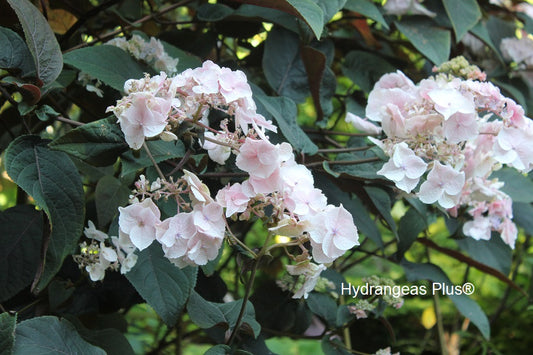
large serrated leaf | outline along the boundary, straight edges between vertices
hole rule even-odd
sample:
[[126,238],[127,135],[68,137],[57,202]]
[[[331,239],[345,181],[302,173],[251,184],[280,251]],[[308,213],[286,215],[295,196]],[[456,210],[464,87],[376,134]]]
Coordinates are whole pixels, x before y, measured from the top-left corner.
[[44,288],[60,268],[65,257],[74,251],[83,228],[85,211],[84,196],[81,179],[76,167],[65,153],[51,150],[47,147],[48,141],[36,136],[30,135],[19,137],[10,144],[5,153],[5,164],[7,172],[14,182],[18,185],[35,200],[36,204],[44,210],[50,222],[51,231],[44,268],[38,283],[34,285],[34,291],[39,292]]
[[129,149],[127,144],[124,139],[124,135],[116,121],[115,115],[107,118],[92,122],[72,130],[51,142],[48,146],[52,149],[65,152],[94,166],[105,166],[112,165],[116,160],[118,156]]
[[31,283],[34,277],[39,264],[43,223],[42,212],[35,210],[34,206],[28,205],[18,205],[0,213],[0,302],[7,300],[16,294]]
[[100,80],[109,86],[121,92],[123,91],[124,83],[130,79],[139,79],[143,77],[146,69],[137,62],[126,52],[119,48],[109,45],[96,46],[78,49],[65,54],[63,59],[65,63],[74,67]]
[[38,77],[42,80],[44,86],[51,84],[60,74],[63,66],[63,62],[60,47],[56,39],[54,34],[47,21],[37,8],[28,0],[6,0],[16,13],[24,31],[25,39],[34,61]]
[[7,69],[20,69],[20,77],[24,77],[36,74],[35,64],[34,63],[29,49],[20,36],[14,32],[4,27],[0,27],[0,47],[2,50],[0,53],[0,68]]
[[435,64],[438,65],[448,60],[450,52],[451,39],[451,35],[449,31],[435,26],[435,25],[432,21],[424,19],[404,19],[401,21],[395,21],[395,24],[400,32],[405,35],[417,50]]
[[197,268],[188,267],[181,269],[171,263],[164,256],[161,247],[158,243],[154,243],[149,247],[138,253],[138,259],[136,264],[131,271],[126,274],[127,278],[137,291],[156,312],[168,326],[173,326],[187,301],[191,292],[195,285],[196,281]]
[[[459,295],[450,295],[448,296],[463,315],[475,324],[485,338],[489,340],[490,334],[490,325],[487,316],[476,302],[464,294]],[[431,263],[421,264],[413,263],[403,260],[401,263],[405,271],[407,279],[411,281],[427,279],[437,283],[443,283],[448,286],[454,286],[442,269]],[[432,289],[431,285],[428,291],[432,293]]]
[[61,319],[51,316],[46,316],[29,319],[24,321],[16,326],[15,337],[14,355],[37,354],[42,354],[103,355],[107,353],[100,348],[92,345],[82,339],[72,324],[65,319]]
[[476,0],[443,0],[443,3],[449,18],[451,22],[455,33],[456,41],[459,42],[468,31],[474,27],[481,18],[482,15],[480,9]]
[[17,316],[15,315],[11,316],[8,312],[0,313],[0,352],[3,354],[11,354],[15,339],[14,337],[15,333],[16,322]]

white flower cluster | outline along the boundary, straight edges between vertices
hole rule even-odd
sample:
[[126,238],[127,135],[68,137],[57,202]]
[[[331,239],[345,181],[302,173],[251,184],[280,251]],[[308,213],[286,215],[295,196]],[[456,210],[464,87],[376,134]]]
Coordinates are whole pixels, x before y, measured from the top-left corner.
[[162,71],[172,75],[177,72],[178,59],[169,56],[161,42],[152,36],[149,40],[142,39],[144,38],[135,34],[128,40],[123,37],[117,37],[105,43],[107,45],[111,45],[119,48],[129,53],[135,58],[148,64],[158,71]]
[[[491,82],[470,79],[466,80],[442,74],[423,80],[416,85],[402,73],[398,72],[384,75],[376,84],[369,96],[366,117],[371,121],[380,123],[387,138],[380,140],[369,138],[382,148],[390,158],[378,173],[395,183],[396,187],[408,193],[414,192],[421,201],[428,204],[437,203],[455,216],[459,208],[466,206],[473,220],[464,224],[463,233],[476,239],[490,239],[491,231],[498,231],[509,246],[514,247],[517,230],[512,220],[512,202],[509,196],[499,189],[504,185],[496,179],[490,179],[491,174],[505,164],[525,173],[533,169],[533,121],[526,117],[522,108],[511,99],[503,96]],[[356,116],[350,120],[363,120]]]
[[[119,232],[119,237],[110,237],[105,233],[96,229],[93,222],[89,220],[88,226],[84,231],[85,236],[92,240],[89,245],[83,241],[80,245],[81,254],[73,256],[76,263],[87,271],[92,281],[99,281],[104,279],[105,271],[109,269],[115,271],[119,269],[122,274],[129,272],[137,262],[136,248],[125,234]],[[111,239],[111,246],[105,244]]]

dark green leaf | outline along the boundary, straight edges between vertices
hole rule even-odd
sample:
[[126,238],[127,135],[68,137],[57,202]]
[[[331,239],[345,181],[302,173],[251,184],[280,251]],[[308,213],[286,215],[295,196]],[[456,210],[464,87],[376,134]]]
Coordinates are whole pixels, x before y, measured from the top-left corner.
[[326,23],[330,21],[334,15],[338,12],[345,6],[346,0],[318,0],[317,4],[322,10],[324,14],[324,20],[323,18],[324,23]]
[[63,151],[92,165],[97,166],[105,166],[112,165],[120,154],[130,149],[124,139],[124,135],[116,121],[115,115],[110,117],[89,123],[70,131],[64,135],[56,139],[49,144],[50,148],[56,150]]
[[276,122],[281,132],[296,150],[313,155],[315,154],[318,148],[310,139],[307,135],[299,126],[296,121],[296,115],[297,113],[296,106],[292,100],[286,97],[270,97],[259,94],[256,94],[255,97],[258,103],[264,106],[267,116],[271,116]]
[[298,102],[303,102],[308,95],[309,89],[306,70],[300,57],[299,42],[298,36],[294,33],[280,28],[274,27],[269,33],[265,45],[262,65],[265,76],[269,84],[275,91],[278,95],[287,96]]
[[[159,141],[147,141],[146,143],[154,159],[158,163],[170,159],[183,157],[185,153],[185,147],[181,141],[169,142],[157,140]],[[135,157],[134,153],[131,150],[123,154],[121,158],[122,164],[122,176],[135,172],[140,169],[153,165],[151,160],[142,148],[139,152],[139,157]]]
[[[465,294],[459,295],[450,295],[448,296],[463,315],[464,316],[473,322],[487,340],[490,336],[490,325],[487,317],[483,311],[475,301],[471,299]],[[400,263],[404,268],[408,280],[411,281],[427,279],[437,283],[443,283],[448,286],[453,287],[453,285],[445,273],[437,266],[433,264],[421,264],[411,263],[405,260]],[[430,284],[428,292],[431,294],[432,290],[432,286]]]
[[45,265],[40,279],[34,289],[37,293],[48,283],[60,268],[65,257],[74,251],[83,228],[85,210],[83,189],[80,176],[75,166],[65,153],[51,150],[47,147],[48,142],[37,136],[21,136],[11,143],[6,151],[5,158],[6,171],[16,184],[33,197],[37,205],[43,209],[47,215],[51,226],[51,233],[47,251]]
[[375,83],[380,79],[383,74],[392,72],[396,69],[384,59],[371,53],[363,51],[351,51],[346,56],[343,67],[343,73],[362,89],[364,92],[369,93],[373,88]]
[[33,57],[38,77],[42,80],[44,86],[51,84],[59,75],[63,67],[62,52],[54,34],[47,21],[38,9],[28,0],[7,0],[10,5],[16,13],[24,31],[26,43]]
[[250,18],[260,18],[272,23],[277,24],[295,33],[299,33],[298,19],[294,16],[276,9],[265,8],[258,6],[246,4],[242,4],[234,13],[235,16],[240,16]]
[[198,19],[202,21],[213,22],[219,21],[231,15],[235,11],[227,5],[219,4],[214,4],[208,3],[200,6],[197,10],[197,15]]
[[91,329],[87,328],[76,318],[69,315],[68,319],[75,327],[80,336],[87,342],[104,350],[106,354],[127,355],[134,355],[134,350],[124,335],[119,330],[114,328],[96,329]]
[[410,208],[400,220],[398,228],[398,238],[399,236],[398,249],[399,257],[401,257],[411,246],[417,238],[422,231],[427,228],[427,224],[424,217],[414,208]]
[[384,190],[377,187],[369,186],[364,188],[368,194],[372,202],[383,218],[387,223],[394,235],[398,238],[396,223],[392,217],[390,212],[392,208],[392,203],[389,194]]
[[443,3],[449,18],[452,24],[455,33],[456,41],[459,42],[467,32],[477,24],[481,17],[481,12],[476,0],[443,0]]
[[39,120],[43,121],[47,121],[50,117],[56,117],[60,115],[60,114],[53,109],[53,108],[48,105],[43,105],[41,106],[35,110],[35,113]]
[[310,0],[271,0],[267,2],[263,0],[236,0],[239,2],[247,4],[260,6],[278,10],[285,12],[298,17],[306,22],[313,32],[317,39],[320,39],[324,25],[324,14],[321,8],[317,5],[316,1]]
[[136,264],[131,271],[126,274],[127,278],[137,291],[158,314],[169,327],[175,324],[196,282],[196,278],[197,268],[188,267],[181,269],[171,263],[164,257],[161,246],[154,242],[151,246],[138,253],[138,259]]
[[98,225],[102,228],[111,222],[114,218],[118,211],[118,207],[125,205],[128,201],[130,190],[127,186],[123,185],[120,180],[112,176],[105,176],[99,180],[96,186],[95,193],[95,202],[97,211]]
[[66,64],[70,65],[91,76],[100,80],[109,86],[121,92],[123,91],[125,81],[129,79],[139,79],[143,77],[146,70],[126,52],[116,47],[109,45],[96,46],[78,49],[65,54],[63,59]]
[[516,170],[511,168],[504,168],[493,173],[490,177],[492,179],[497,178],[506,184],[500,189],[510,196],[513,202],[521,202],[528,203],[533,202],[533,181],[526,176],[522,174]]
[[493,40],[492,40],[488,30],[484,21],[479,21],[474,27],[470,29],[471,33],[482,41],[494,51],[500,61],[503,62],[503,58],[501,57],[500,52],[494,44]]
[[18,205],[0,213],[0,302],[7,300],[16,294],[31,283],[35,276],[39,263],[42,238],[42,229],[43,223],[42,212],[35,210],[34,206],[28,205]]
[[[251,302],[247,301],[246,308],[241,324],[240,331],[243,331],[248,334],[253,335],[254,338],[257,338],[261,330],[261,327],[255,318],[255,311],[253,306]],[[242,299],[235,301],[221,304],[217,304],[217,305],[224,315],[226,321],[229,325],[230,329],[235,328],[240,311],[242,306],[243,300]]]
[[322,293],[313,292],[308,295],[308,297],[306,301],[309,308],[314,314],[320,317],[326,321],[330,327],[336,327],[337,304],[330,295]]
[[339,327],[344,326],[342,325],[346,324],[351,321],[355,318],[354,314],[349,311],[348,305],[340,305],[337,310],[336,319],[336,326]]
[[530,203],[513,202],[513,221],[519,226],[523,228],[528,235],[533,235],[533,207]]
[[384,18],[376,5],[370,1],[366,0],[347,0],[347,1],[344,7],[345,9],[357,12],[383,25],[384,28],[388,30],[389,28],[388,24]]
[[401,21],[395,21],[396,26],[401,33],[404,34],[417,50],[435,64],[438,65],[448,60],[450,52],[451,36],[449,31],[437,27],[429,20],[416,18],[418,19],[404,19]]
[[460,248],[466,251],[473,259],[500,271],[505,275],[509,275],[512,258],[512,254],[511,250],[496,233],[490,240],[476,240],[469,237],[462,239],[456,241]]
[[220,344],[211,348],[204,353],[204,355],[227,355],[231,354],[231,349],[229,346],[221,344]]
[[81,338],[72,324],[65,319],[61,319],[51,316],[44,316],[23,321],[17,325],[15,333],[15,342],[14,355],[35,354],[61,354],[84,355],[102,355],[107,353],[100,348],[92,345]]
[[207,301],[203,298],[197,293],[193,290],[191,293],[189,300],[187,304],[187,311],[191,319],[195,324],[204,329],[210,328],[218,324],[228,323],[224,315],[220,309],[215,303]]
[[12,354],[12,351],[15,340],[14,335],[15,337],[15,331],[17,315],[11,315],[7,312],[5,312],[0,314],[0,352],[3,354]]
[[20,69],[20,77],[26,77],[32,75],[36,75],[35,65],[32,59],[31,54],[27,46],[22,39],[14,32],[9,29],[0,26],[0,47],[2,50],[0,53],[0,68],[7,69]]

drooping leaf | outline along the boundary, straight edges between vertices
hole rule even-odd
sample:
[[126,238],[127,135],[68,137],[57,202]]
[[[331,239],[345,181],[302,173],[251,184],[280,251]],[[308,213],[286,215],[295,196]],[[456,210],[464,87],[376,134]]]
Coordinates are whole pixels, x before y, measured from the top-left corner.
[[[487,340],[490,336],[490,325],[487,317],[479,305],[465,294],[458,295],[448,295],[459,311],[475,325]],[[445,273],[437,266],[433,264],[421,264],[413,263],[403,260],[401,264],[406,272],[406,276],[409,281],[421,280],[428,279],[436,283],[443,283],[450,287],[454,286]],[[428,292],[432,293],[432,287],[430,284]]]
[[262,67],[267,81],[277,94],[289,97],[297,102],[303,102],[308,95],[309,90],[306,70],[300,57],[298,36],[294,33],[281,28],[274,27],[270,32],[265,43]]
[[102,228],[111,222],[116,214],[118,213],[118,207],[126,204],[128,200],[130,192],[130,189],[126,186],[117,178],[108,175],[100,179],[97,184],[95,191],[95,202],[98,221],[98,225]]
[[388,193],[384,190],[380,188],[372,186],[364,187],[372,202],[383,218],[387,223],[394,235],[398,238],[398,234],[396,224],[390,212],[392,208],[392,202]]
[[72,324],[66,320],[51,316],[44,316],[26,320],[18,324],[15,331],[15,344],[13,354],[67,354],[102,355],[106,354],[105,350],[90,344],[81,338]]
[[96,46],[78,49],[72,51],[65,54],[63,58],[65,64],[70,65],[91,76],[100,80],[112,88],[122,92],[124,88],[124,83],[129,79],[141,79],[144,75],[146,69],[137,62],[126,52],[119,48],[109,45]]
[[443,0],[443,3],[449,18],[452,24],[455,33],[456,41],[459,42],[468,31],[474,27],[481,18],[481,12],[476,0]]
[[512,253],[510,248],[503,241],[499,236],[495,235],[489,240],[477,240],[468,237],[463,239],[457,240],[456,241],[460,248],[467,252],[473,259],[500,271],[505,275],[509,275],[512,258]]
[[39,136],[22,136],[13,141],[7,149],[5,155],[5,161],[6,171],[13,180],[19,186],[35,200],[36,204],[44,210],[48,217],[51,227],[51,233],[46,256],[46,261],[39,282],[35,284],[34,291],[39,292],[51,279],[60,268],[65,257],[73,252],[76,247],[83,228],[85,211],[84,196],[81,179],[76,167],[65,153],[51,150],[46,146],[50,141],[42,140]]
[[57,150],[65,152],[94,166],[105,166],[112,165],[120,154],[130,149],[124,139],[124,135],[116,121],[115,115],[110,117],[89,123],[68,132],[64,135],[56,139],[49,144],[51,149]]
[[399,31],[406,36],[416,49],[436,65],[439,65],[449,59],[451,40],[451,35],[449,31],[435,26],[430,20],[422,19],[404,19],[401,21],[395,21],[395,24]]
[[[146,143],[154,159],[158,163],[170,159],[183,157],[185,150],[184,144],[180,140],[172,142],[158,141],[148,141]],[[152,162],[145,151],[142,148],[139,152],[139,157],[135,157],[134,153],[131,150],[121,155],[122,165],[122,177],[138,170],[152,165]]]
[[501,62],[503,62],[503,58],[501,56],[499,49],[495,46],[487,28],[485,21],[481,20],[473,27],[470,30],[471,33],[482,41],[493,50],[493,51]]
[[533,202],[533,181],[526,176],[522,174],[516,170],[511,168],[504,168],[493,173],[489,178],[498,178],[498,180],[505,183],[501,190],[510,196],[513,202],[521,202],[528,203]]
[[324,14],[321,8],[317,5],[315,1],[309,0],[272,0],[267,2],[262,0],[235,0],[242,3],[275,9],[291,14],[305,21],[309,26],[315,35],[317,39],[320,39],[324,25]]
[[364,92],[368,93],[373,89],[374,85],[381,77],[382,75],[395,71],[394,67],[381,57],[375,55],[364,51],[351,51],[346,55],[343,67],[343,73],[362,89]]
[[54,34],[47,21],[38,9],[28,0],[6,0],[16,13],[24,31],[26,43],[33,57],[38,77],[42,80],[44,87],[50,84],[57,78],[61,71],[63,66],[62,53]]
[[426,228],[427,228],[427,224],[422,215],[414,208],[410,208],[400,220],[398,227],[398,236],[399,240],[398,245],[398,252],[400,257],[408,250],[417,238],[420,233]]
[[31,54],[26,44],[18,34],[4,27],[0,27],[0,47],[2,50],[0,53],[0,68],[7,69],[20,69],[20,77],[24,77],[32,75],[36,75],[35,65],[32,59]]
[[258,103],[262,105],[266,111],[267,115],[274,119],[281,132],[296,150],[313,155],[315,154],[318,148],[307,135],[299,126],[296,121],[296,116],[297,112],[295,103],[290,99],[286,97],[270,97],[256,93],[255,97]]
[[299,33],[298,19],[293,16],[287,13],[279,10],[252,5],[246,4],[242,4],[234,13],[235,16],[240,16],[248,18],[261,18],[269,22],[279,25],[295,33]]
[[15,331],[17,315],[11,315],[7,312],[5,312],[0,314],[0,348],[3,354],[11,354],[15,339]]
[[171,263],[164,256],[160,245],[154,242],[151,246],[138,253],[138,259],[136,264],[131,271],[126,274],[127,278],[137,291],[156,312],[169,327],[175,324],[196,282],[196,278],[197,268],[188,267],[181,269]]
[[[383,178],[375,173],[383,167],[383,161],[379,160],[375,161],[376,155],[373,151],[368,150],[359,154],[342,153],[337,156],[335,161],[343,162],[340,164],[330,164],[331,170],[335,173],[344,173],[356,179],[372,180],[381,179]],[[353,164],[348,164],[348,162],[353,162]],[[370,161],[365,161],[366,158]]]
[[388,24],[381,13],[376,5],[370,1],[366,0],[347,0],[347,1],[344,7],[345,9],[359,13],[381,24],[384,28],[388,30],[389,28]]
[[28,205],[19,205],[8,209],[0,213],[0,303],[15,295],[24,288],[31,284],[37,270],[39,264],[43,223],[42,212],[35,210],[34,206]]
[[[192,292],[187,307],[189,315],[194,323],[204,329],[219,326],[226,330],[234,330],[242,305],[243,299],[226,303],[216,303],[207,301],[195,292]],[[241,326],[240,330],[250,334],[257,338],[260,332],[261,327],[255,318],[255,311],[252,303],[248,301],[244,315],[241,322]]]

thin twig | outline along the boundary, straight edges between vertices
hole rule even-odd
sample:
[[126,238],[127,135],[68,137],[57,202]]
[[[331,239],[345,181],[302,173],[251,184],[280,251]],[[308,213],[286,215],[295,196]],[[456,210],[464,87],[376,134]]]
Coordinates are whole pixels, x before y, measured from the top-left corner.
[[371,146],[366,146],[362,147],[349,147],[343,148],[323,149],[319,149],[318,148],[317,153],[341,153],[345,152],[364,151],[369,149],[373,147]]
[[[370,158],[357,160],[351,160],[329,161],[326,162],[330,165],[351,165],[364,164],[364,163],[380,161],[381,159],[378,157],[374,157]],[[305,164],[306,167],[322,166],[324,162],[325,161],[320,161],[318,162],[314,162]]]
[[143,148],[144,148],[148,156],[156,170],[159,176],[162,180],[166,180],[164,175],[160,169],[157,163],[153,157],[145,141],[143,144]]
[[307,133],[313,133],[327,135],[333,135],[354,136],[359,136],[363,137],[372,136],[378,136],[379,134],[358,133],[345,132],[341,131],[319,130],[321,129],[308,129],[304,128],[303,130]]

